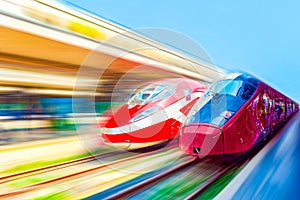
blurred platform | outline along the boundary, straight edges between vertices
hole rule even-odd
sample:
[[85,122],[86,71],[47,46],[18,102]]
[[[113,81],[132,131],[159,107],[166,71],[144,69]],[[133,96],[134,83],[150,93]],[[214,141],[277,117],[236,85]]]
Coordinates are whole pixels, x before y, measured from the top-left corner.
[[76,136],[61,137],[34,141],[28,142],[21,142],[13,144],[6,145],[4,146],[0,146],[0,166],[1,170],[0,173],[19,166],[32,163],[38,163],[38,162],[42,163],[69,157],[80,155],[87,153],[87,150],[83,146],[80,140],[79,136],[75,135]]
[[29,129],[22,128],[22,129],[11,131],[1,131],[0,134],[0,148],[5,145],[16,144],[22,142],[27,142],[34,141],[39,142],[39,140],[52,139],[61,137],[72,136],[76,135],[76,131],[55,131],[48,128],[39,128],[33,129],[27,128]]

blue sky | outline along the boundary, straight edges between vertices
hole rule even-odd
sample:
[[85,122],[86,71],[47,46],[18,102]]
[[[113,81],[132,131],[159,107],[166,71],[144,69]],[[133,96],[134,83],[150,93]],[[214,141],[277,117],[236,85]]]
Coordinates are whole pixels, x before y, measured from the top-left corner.
[[177,31],[195,40],[205,49],[216,64],[234,70],[241,70],[249,72],[259,77],[277,89],[291,97],[299,102],[300,98],[299,86],[300,74],[300,4],[297,0],[275,1],[268,0],[262,1],[257,0],[247,1],[235,1],[231,0],[223,1],[215,1],[191,0],[187,1],[179,0],[101,0],[97,1],[87,0],[66,0],[66,2],[70,2],[106,18],[117,22],[125,26],[133,29],[137,28],[154,27],[165,28]]

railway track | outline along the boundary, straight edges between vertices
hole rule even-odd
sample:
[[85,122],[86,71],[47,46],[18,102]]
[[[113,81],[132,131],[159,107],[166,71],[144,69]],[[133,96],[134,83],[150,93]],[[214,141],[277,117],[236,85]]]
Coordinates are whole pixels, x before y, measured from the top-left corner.
[[[159,198],[167,199],[180,196],[180,198],[188,200],[196,199],[200,197],[213,187],[221,178],[226,176],[234,171],[237,171],[255,155],[262,147],[258,147],[252,151],[239,155],[235,156],[231,158],[226,157],[201,159],[196,159],[193,163],[189,170],[188,168],[186,173],[193,174],[192,178],[188,179],[185,181],[179,180],[178,183],[181,182],[180,187],[184,188],[190,183],[188,182],[193,182],[192,187],[185,191],[177,192],[172,193],[172,192],[162,195],[156,189],[160,187],[165,187],[165,190],[169,190],[172,186],[168,185],[160,184],[164,182],[169,183],[171,182],[166,180],[170,177],[175,176],[179,173],[181,173],[187,169],[183,168],[165,177],[161,176],[154,182],[156,183],[160,183],[159,187],[154,188],[155,184],[149,182],[149,185],[142,188],[138,188],[134,191],[126,196],[126,198],[131,199],[139,198],[144,195],[151,196],[154,190],[157,194],[151,197],[156,197],[152,199],[161,199]],[[212,171],[205,177],[205,181],[198,181],[204,178],[200,175],[207,172],[207,167],[208,166],[211,166]],[[206,163],[209,165],[205,166],[201,166],[201,163]],[[199,171],[199,173],[193,173],[193,171]],[[171,183],[174,185],[180,185],[176,183]],[[112,197],[107,199],[113,199]]]
[[[191,166],[196,164],[194,158],[191,158],[186,161],[170,168],[163,172],[159,173],[162,170],[156,171],[158,172],[156,175],[144,180],[139,181],[138,180],[136,184],[126,188],[121,189],[117,192],[113,194],[109,194],[113,192],[103,192],[105,193],[99,195],[99,198],[101,195],[101,198],[106,199],[124,199],[129,197],[132,195],[137,193],[141,191],[147,187],[150,187],[158,182],[163,180],[173,175],[178,172],[183,170]],[[116,188],[117,190],[120,188]]]
[[[60,183],[72,180],[86,176],[91,174],[96,173],[109,168],[116,166],[121,163],[128,162],[151,155],[155,154],[155,152],[160,150],[156,149],[161,146],[159,145],[156,146],[139,148],[138,152],[147,152],[145,153],[140,153],[136,154],[130,153],[126,151],[119,151],[111,152],[74,160],[66,162],[53,165],[31,170],[26,171],[1,177],[0,178],[0,185],[6,184],[13,181],[28,177],[62,169],[66,169],[70,167],[98,160],[105,160],[105,157],[109,159],[115,156],[119,157],[123,155],[126,158],[123,158],[111,161],[104,161],[101,165],[97,165],[81,171],[48,180],[33,184],[23,187],[16,189],[0,194],[0,199],[12,198],[16,196],[44,188],[51,185]],[[169,146],[163,149],[168,150],[173,149],[176,145],[174,143]]]
[[[155,199],[168,199],[176,197],[186,199],[188,200],[195,199],[200,196],[211,187],[214,183],[233,169],[238,169],[241,167],[255,155],[260,148],[258,148],[245,154],[229,157],[210,157],[201,159],[192,157],[189,159],[175,166],[154,172],[153,172],[147,177],[141,178],[130,183],[124,184],[92,196],[91,199],[95,198],[108,199],[138,199],[144,196]],[[178,192],[181,196],[179,197],[175,195],[175,192],[168,189],[177,186],[183,188],[190,183],[188,182],[193,182],[192,187],[186,191]],[[165,195],[158,189],[169,191]],[[189,177],[183,182],[179,177],[184,177]],[[184,176],[181,174],[187,174]],[[158,187],[157,184],[161,184]]]
[[[56,184],[67,181],[82,177],[94,173],[109,167],[106,165],[101,165],[99,166],[93,167],[90,169],[78,172],[73,174],[60,177],[34,184],[24,187],[11,191],[6,193],[0,194],[0,199],[12,198],[13,197],[22,194],[30,192],[36,190],[46,187],[50,185]],[[108,163],[111,167],[111,165],[115,165],[123,162],[132,160],[144,156],[142,155],[135,155],[137,156],[132,156],[132,157],[119,160]]]
[[[158,150],[159,147],[163,146],[162,144],[158,144],[149,147],[145,147],[129,151],[122,150],[120,151],[106,152],[108,153],[94,155],[78,159],[65,162],[39,168],[25,171],[8,175],[7,175],[0,177],[0,185],[4,183],[27,177],[44,173],[73,166],[93,161],[97,160],[101,160],[106,158],[110,158],[116,155],[120,156],[121,155],[129,153],[127,152],[138,153],[144,153],[152,151]],[[168,149],[173,148],[175,147],[175,143],[173,142],[168,148]]]
[[[139,199],[145,196],[149,197],[151,199],[171,199],[175,197],[180,198],[184,196],[185,199],[194,199],[200,195],[217,180],[225,174],[234,167],[241,166],[244,162],[237,163],[233,160],[232,164],[226,166],[226,163],[217,161],[211,158],[198,159],[192,158],[180,164],[168,169],[165,169],[165,171],[158,171],[158,173],[144,180],[137,180],[135,184],[122,188],[120,187],[110,191],[106,191],[98,194],[91,198],[112,199]],[[168,191],[167,187],[171,184],[178,185],[177,182],[181,182],[182,180],[173,177],[179,176],[180,178],[181,174],[189,174],[190,178],[197,180],[203,179],[202,174],[206,174],[205,181],[201,183],[199,188],[196,187],[199,185],[194,185],[194,191],[191,193],[188,191],[184,193],[179,197],[175,195],[170,191],[163,195],[157,188],[166,187],[165,191]],[[186,185],[180,185],[182,188]],[[152,193],[160,193],[154,195]],[[156,187],[158,183],[160,186]]]
[[[168,183],[178,185],[178,187],[185,187],[185,183],[195,181],[191,190],[191,188],[183,194],[185,199],[194,199],[200,196],[209,188],[221,177],[228,173],[231,169],[240,167],[255,154],[261,148],[256,148],[255,150],[248,152],[242,156],[238,156],[230,159],[226,158],[217,159],[211,157],[199,159],[189,156],[181,156],[174,164],[163,167],[159,167],[145,174],[129,179],[125,182],[121,182],[112,187],[102,191],[90,197],[93,198],[109,199],[132,198],[138,197],[145,195],[150,195],[157,190],[157,185],[161,185],[158,187],[169,187]],[[130,165],[140,158],[143,159],[143,158],[159,154],[170,150],[174,151],[177,143],[173,144],[163,149],[163,151],[153,151],[141,154],[131,154],[132,156],[119,159],[104,164],[91,167],[85,170],[78,171],[78,172],[62,176],[16,189],[0,194],[0,199],[13,198],[18,197],[23,194],[30,193],[54,185],[96,174],[110,168],[118,167],[121,163],[126,163]],[[78,165],[106,157],[110,157],[115,155],[124,153],[124,151],[112,152],[104,154],[85,158],[38,169],[0,178],[1,184],[14,180],[50,171],[54,171],[60,169]],[[193,174],[184,182],[179,184],[180,180],[182,182],[180,174]],[[169,198],[173,195],[172,192],[166,194],[165,198]],[[202,179],[206,181],[196,181]],[[140,151],[144,152],[144,150],[138,150]]]
[[[72,166],[84,163],[93,161],[97,159],[97,157],[99,157],[102,155],[97,155],[95,156],[90,156],[83,158],[69,161],[53,165],[25,171],[23,172],[12,174],[0,177],[0,184],[3,184],[12,181],[30,176],[37,175],[42,173],[49,172],[55,170],[61,169]],[[112,154],[112,152],[104,155],[104,156],[108,156]]]
[[225,175],[231,170],[234,168],[238,168],[242,166],[247,160],[249,160],[248,158],[240,157],[230,164],[223,168],[222,168],[214,173],[209,177],[207,181],[186,197],[185,196],[185,200],[191,200],[195,199],[201,195],[209,188],[218,180]]

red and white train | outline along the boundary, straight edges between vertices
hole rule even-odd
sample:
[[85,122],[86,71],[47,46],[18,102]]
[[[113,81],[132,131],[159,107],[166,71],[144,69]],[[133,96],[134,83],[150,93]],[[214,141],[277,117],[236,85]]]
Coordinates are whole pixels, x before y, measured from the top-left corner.
[[124,148],[132,148],[135,144],[165,142],[175,138],[179,135],[179,131],[189,113],[190,109],[197,103],[208,87],[203,83],[184,78],[175,78],[173,79],[165,79],[148,83],[136,90],[135,94],[131,97],[129,101],[112,114],[106,123],[102,127],[102,138],[104,143],[115,144]]
[[299,106],[296,102],[259,80],[247,74],[233,74],[225,77],[217,81],[210,86],[201,100],[195,104],[190,113],[185,124],[181,130],[179,140],[180,149],[185,153],[201,157],[212,155],[233,154],[243,152],[249,150],[259,143],[272,133],[292,115],[299,110]]

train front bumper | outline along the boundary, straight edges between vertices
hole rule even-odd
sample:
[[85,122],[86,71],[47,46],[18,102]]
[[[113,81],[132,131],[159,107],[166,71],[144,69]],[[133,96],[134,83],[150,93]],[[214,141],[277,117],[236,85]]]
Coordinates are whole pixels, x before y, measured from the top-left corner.
[[216,155],[223,154],[223,141],[222,130],[218,127],[208,124],[191,124],[182,128],[180,133],[179,142],[179,146],[180,148],[184,153],[196,156],[202,157],[212,155]]

